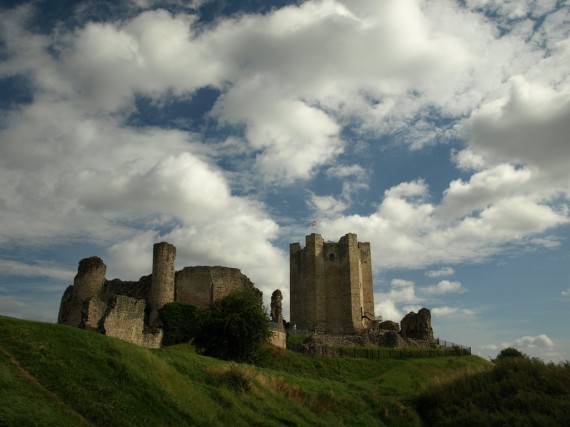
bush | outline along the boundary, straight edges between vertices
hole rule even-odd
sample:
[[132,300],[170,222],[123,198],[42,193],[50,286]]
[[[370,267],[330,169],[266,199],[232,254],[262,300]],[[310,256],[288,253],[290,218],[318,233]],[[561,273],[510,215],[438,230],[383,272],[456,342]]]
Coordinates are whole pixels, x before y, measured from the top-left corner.
[[429,388],[416,399],[418,412],[425,424],[431,426],[531,426],[555,426],[570,425],[570,371],[567,364],[546,364],[539,359],[531,359],[519,352],[507,351],[491,371],[463,377],[454,382]]
[[197,308],[190,304],[179,302],[173,302],[165,305],[158,311],[158,316],[163,328],[163,336],[162,345],[170,345],[189,342],[195,336],[197,329],[197,317],[196,319]]
[[232,293],[224,298],[214,302],[210,307],[199,312],[199,328],[194,338],[193,343],[199,353],[221,359],[248,362],[254,362],[260,357],[262,345],[267,342],[271,335],[268,319],[257,294],[251,291],[247,290]]
[[525,354],[514,348],[510,347],[509,347],[500,351],[496,358],[496,360],[504,360],[510,358],[529,358]]

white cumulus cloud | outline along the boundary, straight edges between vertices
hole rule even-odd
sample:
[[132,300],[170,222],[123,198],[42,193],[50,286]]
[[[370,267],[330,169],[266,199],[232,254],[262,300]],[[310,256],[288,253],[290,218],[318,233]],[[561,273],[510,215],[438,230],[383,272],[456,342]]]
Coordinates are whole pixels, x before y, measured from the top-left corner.
[[434,278],[446,276],[450,276],[454,274],[455,274],[455,272],[453,268],[449,267],[443,267],[437,270],[431,270],[426,272],[425,274],[427,277]]
[[460,282],[456,281],[443,280],[435,285],[430,286],[422,288],[422,291],[428,294],[440,295],[450,293],[462,293],[467,291]]

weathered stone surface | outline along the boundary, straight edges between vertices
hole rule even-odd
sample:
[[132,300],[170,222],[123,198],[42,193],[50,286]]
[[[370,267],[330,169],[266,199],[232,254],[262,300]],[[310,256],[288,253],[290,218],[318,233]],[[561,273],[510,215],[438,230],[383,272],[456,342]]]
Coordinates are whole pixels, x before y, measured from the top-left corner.
[[378,328],[376,329],[382,330],[386,330],[399,332],[400,330],[400,326],[398,323],[391,321],[383,321],[378,324]]
[[82,314],[80,323],[79,328],[95,331],[97,331],[99,321],[104,314],[107,309],[107,300],[100,299],[100,296],[94,296],[84,301]]
[[98,327],[98,332],[134,343],[138,343],[141,339],[144,326],[144,312],[146,304],[144,300],[119,295],[109,298],[107,309],[100,319]]
[[110,298],[106,311],[100,319],[98,327],[98,331],[108,336],[118,338],[136,344],[152,348],[159,348],[162,340],[162,330],[158,329],[152,330],[146,330],[144,320],[144,314],[146,302],[142,299],[137,299],[125,296],[119,295]]
[[272,330],[272,335],[270,339],[270,343],[275,346],[281,348],[286,348],[286,333],[283,331]]
[[172,245],[166,242],[163,242],[154,244],[153,251],[153,266],[149,302],[151,309],[148,321],[150,325],[154,325],[158,319],[158,311],[166,304],[175,301],[175,270],[176,248]]
[[256,290],[259,296],[261,293],[253,285],[250,279],[242,273],[239,269],[219,266],[195,266],[193,267],[186,267],[181,270],[176,272],[175,279],[175,300],[191,304],[201,308],[206,308],[212,303],[226,296],[235,291],[247,289]]
[[73,286],[71,285],[67,287],[62,296],[58,316],[58,324],[68,324],[68,319],[71,307],[73,290]]
[[310,335],[304,342],[301,348],[296,349],[296,350],[316,355],[333,355],[338,354],[338,348],[343,347],[374,347],[397,348],[409,347],[422,348],[430,348],[435,347],[435,343],[432,341],[417,340],[409,338],[403,338],[397,331],[381,330],[372,330],[368,329],[356,335],[335,336],[321,335]]
[[290,281],[291,303],[291,322],[300,330],[306,329],[313,332],[335,334],[351,334],[369,327],[374,319],[374,304],[371,261],[370,244],[358,242],[356,234],[349,233],[342,237],[338,243],[324,241],[321,235],[314,233],[306,237],[305,248],[301,249],[300,243],[291,243],[290,248]]
[[68,309],[66,315],[61,316],[65,319],[65,324],[79,328],[82,321],[84,309],[84,302],[93,297],[97,297],[102,295],[105,281],[106,266],[99,257],[91,257],[83,259],[79,262],[78,271],[74,279],[74,283],[71,293],[71,297],[68,301]]
[[429,310],[425,308],[421,308],[418,313],[412,312],[408,313],[401,321],[401,333],[402,337],[415,339],[425,341],[434,341],[433,330],[431,324],[431,314]]
[[282,304],[283,296],[280,290],[275,290],[271,297],[271,322],[276,323],[279,327],[283,327]]
[[174,271],[176,248],[165,242],[154,245],[153,252],[153,274],[141,277],[139,281],[105,280],[106,266],[100,258],[96,257],[87,258],[80,261],[74,285],[68,287],[62,296],[58,318],[59,323],[96,331],[137,344],[149,347],[159,347],[162,339],[162,332],[154,323],[157,311],[167,303],[176,300],[204,307],[236,290],[248,289],[254,292],[262,304],[262,294],[238,268],[218,267],[187,267],[178,272]]
[[152,279],[152,275],[148,275],[140,278],[139,281],[125,281],[118,279],[109,280],[105,282],[105,295],[110,296],[119,295],[128,296],[133,298],[149,300]]
[[379,346],[384,347],[394,348],[401,347],[405,346],[405,341],[397,331],[391,330],[384,330],[380,332],[377,342]]

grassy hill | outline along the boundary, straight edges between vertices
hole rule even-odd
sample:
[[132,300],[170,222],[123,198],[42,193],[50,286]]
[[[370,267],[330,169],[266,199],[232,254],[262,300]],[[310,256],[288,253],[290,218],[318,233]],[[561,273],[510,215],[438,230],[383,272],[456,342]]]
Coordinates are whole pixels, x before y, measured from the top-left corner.
[[66,326],[19,320],[0,316],[0,425],[19,426],[76,426],[80,425],[123,426],[157,425],[166,426],[194,425],[271,426],[285,425],[336,426],[377,425],[420,426],[422,421],[416,410],[433,389],[442,390],[449,385],[492,372],[494,367],[488,362],[475,356],[400,360],[374,360],[346,358],[314,358],[287,351],[268,349],[268,354],[261,366],[235,364],[197,355],[189,344],[154,350],[145,349],[122,341]]

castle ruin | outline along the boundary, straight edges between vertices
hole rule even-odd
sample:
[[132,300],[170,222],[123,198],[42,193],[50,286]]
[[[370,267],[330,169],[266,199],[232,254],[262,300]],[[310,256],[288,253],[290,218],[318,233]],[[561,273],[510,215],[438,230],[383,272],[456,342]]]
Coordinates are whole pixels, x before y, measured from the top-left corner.
[[237,268],[200,266],[194,267],[186,267],[179,271],[175,271],[176,248],[167,242],[154,244],[152,275],[140,277],[139,281],[106,280],[106,264],[98,257],[92,257],[81,260],[73,284],[67,288],[62,297],[57,323],[94,331],[147,347],[159,348],[162,340],[162,330],[158,328],[158,312],[165,304],[176,301],[192,304],[200,308],[206,308],[213,302],[224,297],[234,291],[249,288],[260,294],[248,277]]
[[301,330],[306,329],[313,332],[336,334],[352,334],[369,326],[374,320],[374,296],[373,289],[370,244],[358,242],[356,234],[350,233],[342,237],[338,243],[324,241],[321,235],[314,233],[306,237],[306,244],[303,250],[298,242],[290,244],[290,309],[291,323]]

